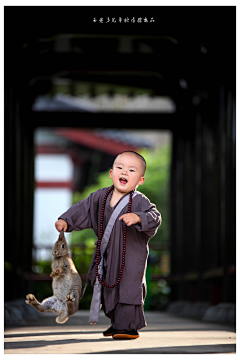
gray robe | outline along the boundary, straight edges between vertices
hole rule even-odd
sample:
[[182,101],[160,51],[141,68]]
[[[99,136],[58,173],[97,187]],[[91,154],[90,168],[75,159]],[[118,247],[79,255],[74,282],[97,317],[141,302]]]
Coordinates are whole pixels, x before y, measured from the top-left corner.
[[[146,294],[145,274],[149,249],[148,242],[155,234],[161,223],[161,216],[154,205],[149,200],[144,194],[140,193],[133,198],[131,212],[135,213],[141,217],[141,224],[135,224],[127,227],[126,247],[125,264],[121,281],[117,286],[111,289],[103,288],[103,292],[105,309],[106,314],[110,313],[118,303],[122,304],[143,305]],[[100,216],[102,207],[103,199],[109,187],[100,189],[95,192],[90,194],[88,198],[75,204],[59,217],[68,223],[67,233],[73,230],[80,230],[92,228],[98,238],[100,223]],[[115,283],[118,278],[121,266],[123,246],[123,232],[125,224],[119,217],[123,214],[127,213],[128,205],[126,205],[118,216],[112,231],[104,256],[104,274],[103,279],[109,285]],[[106,200],[103,224],[103,230],[104,230],[113,211],[117,204],[113,207],[109,206],[112,193],[111,191]],[[96,277],[95,268],[95,261],[96,249],[95,249],[89,271],[90,279],[93,286]]]

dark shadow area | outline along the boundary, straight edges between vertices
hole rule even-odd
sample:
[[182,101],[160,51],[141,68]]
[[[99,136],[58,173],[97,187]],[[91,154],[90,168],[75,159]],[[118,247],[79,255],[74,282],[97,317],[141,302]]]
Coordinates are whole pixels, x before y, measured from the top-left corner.
[[[60,335],[60,336],[64,334],[69,335],[79,335],[90,334],[94,333],[95,334],[102,333],[102,331],[84,331],[78,330],[80,331],[66,331],[52,332],[48,332],[47,335],[50,336],[56,335]],[[4,338],[22,337],[33,336],[31,337],[40,336],[46,336],[46,333],[42,332],[44,333],[39,332],[37,333],[28,332],[30,333],[19,334],[19,333],[9,335],[7,334],[4,335]]]
[[10,349],[22,349],[26,348],[26,349],[30,348],[39,347],[49,346],[60,345],[77,344],[86,343],[93,343],[100,342],[113,341],[113,339],[112,338],[108,339],[105,338],[101,339],[96,339],[76,340],[72,339],[62,340],[47,340],[49,341],[43,340],[38,340],[29,341],[13,342],[5,342],[4,346],[5,350]]
[[115,351],[99,352],[93,353],[95,354],[99,354],[103,353],[108,354],[213,354],[217,354],[232,353],[236,353],[236,345],[228,344],[219,344],[214,345],[198,345],[192,346],[170,347],[165,347],[143,348],[124,350]]

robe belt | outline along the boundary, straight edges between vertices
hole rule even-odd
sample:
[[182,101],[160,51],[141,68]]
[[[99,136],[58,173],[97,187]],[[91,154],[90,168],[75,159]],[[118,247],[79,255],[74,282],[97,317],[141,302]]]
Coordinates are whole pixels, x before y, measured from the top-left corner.
[[[103,255],[107,246],[113,227],[117,218],[124,207],[129,203],[129,199],[130,195],[129,194],[122,198],[122,199],[118,204],[112,214],[105,229],[101,243],[101,249],[100,247],[101,256],[101,260],[98,266],[98,272],[100,276],[101,281],[102,280],[103,268]],[[101,292],[102,286],[100,282],[99,284],[98,278],[96,275],[96,280],[94,286],[93,294],[90,309],[89,323],[94,326],[99,320],[99,314],[101,307]],[[132,198],[138,194],[138,191],[134,191]]]

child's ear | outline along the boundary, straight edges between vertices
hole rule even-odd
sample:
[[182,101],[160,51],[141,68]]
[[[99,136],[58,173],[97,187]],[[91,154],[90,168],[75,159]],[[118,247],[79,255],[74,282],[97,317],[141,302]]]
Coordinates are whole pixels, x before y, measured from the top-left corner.
[[138,185],[142,185],[144,183],[145,179],[144,177],[141,177],[139,181]]
[[109,173],[110,175],[111,180],[112,178],[112,171],[114,170],[110,169]]

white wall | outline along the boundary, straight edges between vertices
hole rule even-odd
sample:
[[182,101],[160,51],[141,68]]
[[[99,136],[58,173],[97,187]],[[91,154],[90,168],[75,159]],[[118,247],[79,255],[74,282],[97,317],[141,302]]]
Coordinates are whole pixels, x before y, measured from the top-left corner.
[[[54,244],[57,239],[59,234],[55,228],[55,222],[59,216],[69,208],[72,204],[72,193],[71,189],[65,188],[46,188],[36,187],[34,194],[34,208],[33,231],[33,238],[34,244],[44,246],[48,245],[53,248]],[[71,181],[73,177],[73,164],[70,157],[64,154],[55,155],[49,154],[37,154],[35,158],[35,181]],[[52,259],[51,250],[45,250],[44,248],[35,253],[37,260],[42,259]],[[66,234],[67,241],[70,241],[70,234]]]

